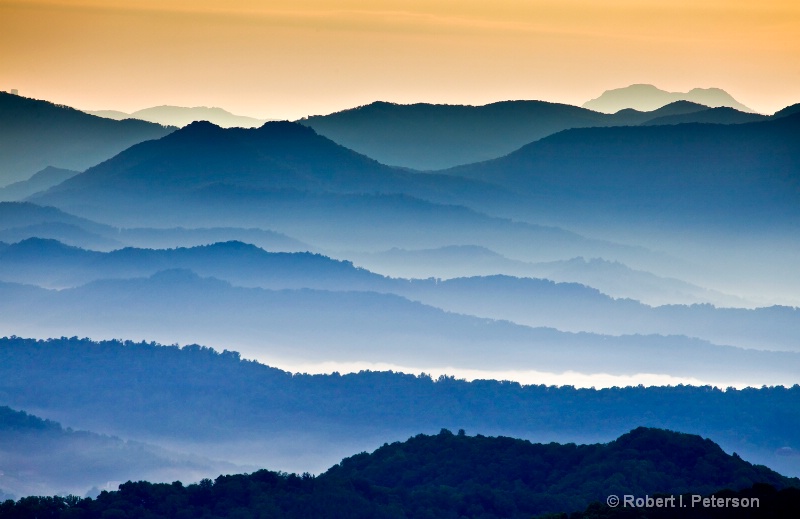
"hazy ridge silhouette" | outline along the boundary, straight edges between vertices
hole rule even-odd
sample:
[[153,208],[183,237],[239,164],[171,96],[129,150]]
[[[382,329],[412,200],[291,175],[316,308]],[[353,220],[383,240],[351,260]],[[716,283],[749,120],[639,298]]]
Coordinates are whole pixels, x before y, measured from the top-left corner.
[[[187,269],[201,276],[210,276],[241,287],[255,287],[272,290],[303,289],[374,292],[397,295],[448,311],[488,318],[506,320],[533,327],[545,326],[572,332],[590,332],[615,335],[637,334],[688,335],[716,343],[763,350],[799,351],[795,339],[800,331],[800,312],[794,308],[777,306],[753,309],[718,308],[708,305],[668,305],[651,307],[633,300],[615,299],[593,288],[575,283],[555,283],[549,280],[496,275],[455,278],[449,280],[388,278],[356,267],[350,262],[334,260],[322,255],[307,253],[271,253],[241,242],[218,243],[207,246],[161,250],[127,248],[105,253],[81,250],[48,240],[30,239],[0,249],[0,280],[56,288],[74,288],[99,280],[149,277],[168,269]],[[220,311],[218,319],[227,320],[226,312]]]
[[[709,494],[720,491],[727,496],[759,496],[766,510],[755,517],[774,517],[772,508],[781,501],[774,496],[781,493],[796,494],[798,490],[786,487],[799,481],[783,477],[763,467],[751,465],[736,455],[727,455],[717,445],[698,436],[640,427],[605,445],[537,444],[505,437],[468,436],[462,428],[457,435],[444,428],[436,435],[420,435],[347,458],[318,476],[289,474],[262,470],[250,474],[224,475],[187,486],[178,482],[157,484],[125,482],[116,492],[104,492],[94,500],[73,497],[31,498],[2,504],[0,517],[23,516],[29,512],[54,517],[97,517],[129,513],[157,518],[187,515],[208,517],[241,516],[267,512],[282,517],[378,517],[500,517],[520,518],[543,512],[573,511],[608,497],[593,482],[600,480],[620,495]],[[675,506],[688,506],[693,495],[672,498]],[[780,510],[788,512],[799,507],[786,503]]]
[[3,458],[3,471],[0,475],[0,489],[17,497],[63,493],[84,495],[94,487],[95,493],[99,493],[98,485],[110,485],[104,490],[113,490],[121,483],[128,480],[145,478],[161,481],[168,481],[173,478],[195,479],[224,471],[242,469],[231,464],[211,461],[197,456],[190,456],[140,442],[126,441],[116,437],[63,428],[58,423],[0,406],[0,453]]
[[236,352],[218,352],[198,346],[166,347],[150,343],[106,342],[62,338],[45,341],[11,338],[0,340],[0,386],[10,406],[19,409],[37,409],[38,414],[74,427],[199,452],[205,455],[269,467],[275,470],[324,470],[344,456],[423,432],[463,428],[474,434],[503,434],[545,442],[606,442],[639,425],[685,431],[715,438],[726,450],[793,475],[800,473],[797,454],[787,446],[797,444],[798,386],[739,390],[689,386],[594,389],[538,386],[488,380],[470,382],[386,372],[365,372],[345,375],[296,375],[241,359]]
[[262,126],[267,120],[233,114],[221,108],[215,107],[186,107],[163,105],[143,109],[130,113],[111,110],[83,110],[89,114],[116,120],[137,119],[168,126],[183,127],[195,121],[208,121],[225,128],[236,127],[250,128]]
[[50,166],[36,173],[28,179],[12,183],[4,187],[0,188],[0,201],[14,201],[21,200],[40,191],[48,189],[79,173],[78,171],[56,168]]
[[[346,455],[443,428],[545,441],[609,441],[641,425],[708,435],[732,452],[792,475],[800,474],[797,401],[800,243],[800,115],[795,104],[768,117],[714,106],[722,91],[698,89],[695,101],[677,101],[650,112],[627,108],[612,114],[545,102],[513,101],[478,107],[378,103],[297,122],[268,122],[257,128],[224,128],[198,121],[178,130],[135,121],[102,120],[62,106],[3,94],[0,106],[19,110],[19,117],[3,117],[3,161],[32,168],[9,187],[15,202],[0,202],[0,335],[0,406],[8,406],[5,422],[26,421],[14,409],[120,440],[87,435],[86,449],[69,452],[75,431],[52,426],[54,459],[89,467],[82,457],[112,447],[124,459],[134,441],[151,444],[136,471],[205,470],[217,463],[253,463],[278,470],[323,471]],[[571,377],[576,380],[693,382],[696,386],[574,389],[368,371],[346,375],[294,375],[263,364],[319,370],[400,369],[404,370]],[[694,456],[722,461],[743,477],[741,489],[770,474],[696,445],[662,480],[720,473],[722,465],[701,465]],[[127,338],[178,344],[205,344],[226,352],[111,340]],[[645,444],[695,442],[649,431]],[[362,480],[382,468],[364,466],[352,486],[374,489]],[[33,450],[37,432],[15,433]],[[312,481],[318,479],[275,475],[275,482]],[[609,478],[585,483],[607,492]],[[706,384],[761,387],[722,390]],[[388,476],[401,470],[389,463]]]
[[165,136],[175,129],[142,121],[114,121],[89,115],[73,108],[11,94],[0,92],[0,187],[27,179],[37,172],[49,166],[81,171],[113,156],[136,143]]
[[733,108],[745,112],[754,112],[751,109],[740,103],[722,89],[716,88],[695,88],[685,93],[677,92],[668,92],[648,84],[635,84],[629,86],[605,91],[602,95],[583,104],[582,107],[608,113],[614,113],[626,108],[632,108],[645,111],[655,110],[672,102],[681,101],[689,101],[715,108],[720,106]]
[[451,174],[493,183],[525,193],[537,204],[535,211],[545,214],[555,211],[563,221],[605,218],[611,225],[622,226],[626,220],[672,221],[684,226],[688,220],[698,227],[705,225],[728,227],[785,225],[793,228],[798,224],[800,152],[800,116],[791,115],[774,120],[734,125],[686,124],[661,126],[575,129],[565,131],[530,144],[503,158],[447,170]]
[[[650,111],[622,110],[615,114],[607,114],[573,106],[541,101],[506,101],[480,106],[418,104],[405,105],[383,102],[379,102],[327,115],[313,116],[298,121],[336,142],[387,164],[423,170],[436,170],[496,158],[507,154],[528,143],[569,128],[621,126],[642,124],[668,116],[683,115],[686,122],[709,122],[723,119],[705,115],[691,116],[708,109],[706,105],[684,101],[676,101]],[[756,117],[736,111],[724,120],[731,122],[752,121]]]

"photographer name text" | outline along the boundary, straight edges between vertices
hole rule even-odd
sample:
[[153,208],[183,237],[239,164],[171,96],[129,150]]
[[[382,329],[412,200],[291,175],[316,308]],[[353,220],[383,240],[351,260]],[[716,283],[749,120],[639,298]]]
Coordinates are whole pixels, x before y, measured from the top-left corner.
[[638,497],[631,495],[624,495],[620,497],[616,495],[609,495],[606,501],[607,505],[613,508],[620,506],[624,508],[739,508],[758,508],[760,504],[759,498],[735,497],[725,497],[694,495],[676,495],[654,497],[650,496]]

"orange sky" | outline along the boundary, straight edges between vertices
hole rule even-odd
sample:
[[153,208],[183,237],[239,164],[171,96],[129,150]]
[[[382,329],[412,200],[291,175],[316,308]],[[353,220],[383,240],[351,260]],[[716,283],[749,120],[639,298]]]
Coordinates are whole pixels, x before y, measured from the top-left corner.
[[666,90],[685,91],[694,87],[721,87],[752,109],[767,113],[800,101],[800,3],[796,0],[672,0],[492,0],[332,0],[124,0],[0,1],[0,90],[19,89],[20,94],[88,109],[115,109],[130,111],[161,104],[219,106],[243,115],[292,119],[351,107],[377,100],[478,104],[507,99],[537,99],[580,104],[608,89],[635,83],[651,83]]

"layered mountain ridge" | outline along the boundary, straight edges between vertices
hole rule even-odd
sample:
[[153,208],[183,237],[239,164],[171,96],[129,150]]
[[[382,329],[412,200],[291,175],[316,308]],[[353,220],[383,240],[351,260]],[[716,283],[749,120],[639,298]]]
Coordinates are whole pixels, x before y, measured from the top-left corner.
[[655,110],[672,102],[681,101],[689,101],[705,105],[713,108],[720,107],[730,107],[740,111],[752,113],[751,109],[740,103],[725,91],[719,88],[694,88],[686,92],[668,92],[649,84],[635,84],[629,86],[605,91],[602,95],[583,104],[583,107],[607,113],[614,113],[627,108],[632,108],[645,111]]
[[30,178],[33,174],[49,166],[81,171],[113,156],[134,144],[147,140],[160,138],[172,132],[174,128],[137,120],[115,121],[93,116],[72,108],[26,97],[0,92],[0,187]]
[[[421,103],[408,105],[380,102],[326,115],[307,117],[296,122],[311,127],[319,133],[347,147],[387,164],[423,170],[437,170],[495,158],[508,154],[526,144],[570,128],[625,126],[654,123],[663,117],[682,116],[684,122],[704,122],[717,121],[721,118],[707,115],[708,106],[688,101],[676,101],[649,111],[626,109],[614,114],[607,114],[573,106],[542,101],[503,101],[482,106],[438,105]],[[759,116],[733,110],[726,120],[731,123],[751,121]]]
[[[295,375],[246,360],[229,351],[221,353],[197,345],[181,348],[120,341],[96,342],[78,338],[35,341],[18,338],[0,339],[0,390],[12,397],[14,409],[38,409],[37,414],[77,428],[188,449],[282,470],[322,472],[348,455],[423,432],[434,433],[443,427],[477,434],[513,436],[546,443],[553,441],[585,443],[607,442],[640,425],[680,430],[715,438],[725,450],[797,475],[796,446],[797,386],[739,390],[686,386],[654,388],[632,387],[601,390],[518,384],[488,380],[472,381],[364,371],[345,375]],[[691,440],[694,447],[681,456],[683,436],[657,433],[648,451],[664,449],[684,461],[668,465],[684,474],[674,483],[701,476],[696,463],[702,464],[709,441]],[[384,471],[358,455],[348,470]],[[622,452],[636,447],[646,436],[634,435],[618,444]],[[418,466],[441,471],[449,464],[428,460]],[[34,372],[19,368],[32,363],[41,367]],[[381,478],[388,477],[398,469],[387,466]],[[327,452],[308,457],[325,444]],[[538,470],[535,464],[528,468],[532,475]],[[613,473],[622,467],[616,460]]]
[[[725,449],[793,475],[798,475],[797,400],[800,263],[800,116],[795,105],[768,116],[681,100],[647,112],[628,108],[611,115],[555,103],[512,101],[477,107],[380,103],[296,122],[269,122],[257,128],[223,128],[203,121],[147,138],[71,171],[49,168],[9,188],[15,202],[0,202],[0,335],[0,404],[88,431],[154,445],[169,452],[298,471],[321,471],[350,454],[441,428],[546,441],[608,441],[639,426],[662,427],[714,437]],[[18,146],[31,164],[48,160],[66,142],[68,153],[94,160],[81,146],[101,152],[97,119],[67,108],[20,98],[28,115],[2,122],[22,137],[26,123],[41,115],[38,148]],[[666,461],[665,481],[693,480],[732,469],[746,489],[759,473],[695,442],[647,432],[625,438],[623,451],[646,445],[655,456],[633,473],[646,474],[666,458],[657,445],[689,446],[690,455]],[[347,462],[353,487],[401,501],[406,492],[428,492],[400,481],[396,496],[379,479],[409,473],[400,462],[383,470],[360,455]],[[321,479],[260,473],[278,486]],[[44,130],[62,128],[59,118],[72,118],[75,142]],[[106,138],[141,121],[104,121]],[[388,446],[377,451],[395,461],[412,453]],[[637,465],[635,459],[612,455],[614,468]],[[590,466],[609,487],[620,478]],[[425,475],[440,483],[450,476],[432,470]],[[192,457],[183,468],[211,466]],[[525,473],[538,473],[539,462],[529,460]],[[182,348],[119,339],[190,345]],[[444,443],[467,435],[442,433]],[[573,460],[580,447],[559,455]]]

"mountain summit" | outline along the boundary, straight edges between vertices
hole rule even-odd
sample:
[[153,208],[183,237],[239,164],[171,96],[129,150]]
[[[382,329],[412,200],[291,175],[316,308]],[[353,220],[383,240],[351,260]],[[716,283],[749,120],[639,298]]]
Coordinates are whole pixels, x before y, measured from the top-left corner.
[[142,109],[131,113],[112,110],[98,110],[94,111],[84,110],[89,114],[114,120],[137,119],[170,126],[183,127],[195,121],[207,120],[221,127],[226,128],[236,127],[251,128],[262,126],[266,120],[231,113],[221,108],[200,106],[196,107],[187,107],[164,105]]
[[213,184],[225,184],[264,189],[311,189],[323,187],[340,187],[345,190],[369,181],[379,181],[395,172],[391,169],[317,135],[312,129],[291,122],[270,122],[257,129],[224,129],[206,121],[196,121],[164,138],[137,145],[69,180],[54,188],[51,193],[77,189],[118,188],[123,185],[130,189],[138,189],[149,192],[195,189]]
[[[81,207],[101,221],[124,214],[128,225],[142,226],[142,219],[167,210],[174,216],[180,216],[178,226],[201,225],[196,218],[206,218],[209,214],[243,215],[246,201],[261,223],[272,226],[275,222],[265,220],[265,207],[288,222],[296,222],[297,214],[287,209],[290,205],[307,217],[309,204],[303,201],[300,207],[292,205],[293,197],[312,193],[332,201],[345,194],[372,196],[376,194],[406,195],[438,203],[461,200],[462,195],[491,196],[503,189],[485,183],[443,175],[415,173],[385,165],[339,145],[303,125],[289,122],[269,122],[256,129],[224,129],[204,120],[191,124],[161,139],[141,143],[34,197],[41,203],[58,207]],[[186,212],[192,204],[198,210],[198,214]],[[206,224],[218,226],[219,221],[207,219]],[[156,221],[148,219],[149,225],[164,221],[161,217]],[[254,225],[254,220],[247,218],[247,227]],[[246,221],[237,218],[237,226]],[[384,216],[385,208],[381,207],[379,213]],[[410,199],[399,202],[407,206]],[[271,202],[262,199],[269,194]],[[261,202],[252,202],[260,196]],[[222,213],[213,213],[215,207]],[[233,225],[229,219],[225,225]]]
[[751,113],[755,112],[736,100],[729,94],[720,88],[695,88],[686,93],[665,91],[648,84],[635,84],[627,87],[609,90],[605,91],[602,95],[583,104],[581,107],[605,113],[615,113],[626,108],[630,108],[642,111],[650,111],[655,110],[675,101],[688,101],[704,105],[713,108],[724,106]]

